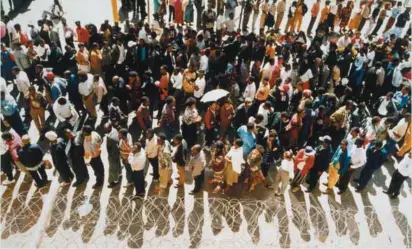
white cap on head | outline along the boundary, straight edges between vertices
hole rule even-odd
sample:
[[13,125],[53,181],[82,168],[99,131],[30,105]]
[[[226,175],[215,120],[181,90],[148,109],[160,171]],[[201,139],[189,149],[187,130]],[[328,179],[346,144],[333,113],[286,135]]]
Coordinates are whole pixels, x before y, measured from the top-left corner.
[[47,133],[46,131],[45,137],[50,141],[56,141],[58,137],[59,136],[55,133],[57,132],[52,131],[48,131]]

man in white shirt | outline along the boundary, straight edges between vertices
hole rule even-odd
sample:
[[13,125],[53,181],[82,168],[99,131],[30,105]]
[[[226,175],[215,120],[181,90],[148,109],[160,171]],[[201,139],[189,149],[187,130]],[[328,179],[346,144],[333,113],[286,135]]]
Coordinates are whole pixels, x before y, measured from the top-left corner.
[[249,98],[253,99],[255,97],[256,91],[256,87],[255,80],[253,76],[249,76],[246,82],[247,83],[243,94],[243,98],[245,99]]
[[392,82],[393,92],[399,91],[402,83],[402,79],[403,77],[401,71],[401,65],[398,65],[394,68]]
[[153,168],[153,181],[158,183],[159,179],[158,150],[159,146],[157,142],[157,137],[153,129],[149,128],[146,132],[146,138],[145,153],[148,160],[152,166]]
[[48,57],[50,53],[50,48],[48,44],[47,45],[43,39],[41,39],[39,44],[35,49],[35,50],[37,54],[40,58],[40,62],[42,62],[42,64],[46,62],[47,64],[48,60]]
[[261,77],[262,79],[267,78],[271,79],[272,73],[275,67],[275,62],[273,58],[270,58],[269,60],[264,66],[262,70],[262,77]]
[[15,75],[16,79],[16,85],[19,92],[26,98],[28,98],[29,94],[30,81],[26,73],[27,72],[22,71],[19,67],[15,66],[12,70],[13,75]]
[[207,48],[204,52],[200,51],[201,56],[200,59],[200,64],[199,69],[204,70],[205,73],[209,72],[208,71],[208,64],[210,52],[209,48],[208,50]]
[[143,150],[140,142],[136,142],[133,146],[132,151],[130,155],[128,160],[130,164],[130,166],[132,170],[132,178],[135,188],[136,192],[134,198],[143,197],[144,197],[145,193],[145,187],[144,170],[146,163],[147,160],[145,151]]
[[80,72],[78,73],[79,83],[78,87],[80,95],[82,95],[83,102],[89,114],[93,118],[97,118],[97,114],[96,109],[94,104],[93,83],[93,75],[85,73],[86,72]]
[[175,90],[180,90],[182,89],[183,77],[182,75],[179,67],[176,67],[174,70],[173,74],[171,76],[171,81],[172,85]]
[[273,111],[271,103],[269,101],[265,101],[267,102],[263,103],[259,106],[258,113],[259,114],[263,115],[262,126],[267,126],[270,113],[274,112]]
[[393,173],[389,188],[387,191],[383,191],[384,193],[389,195],[391,199],[392,198],[397,198],[400,193],[401,188],[404,181],[412,176],[412,156],[410,151],[409,153],[405,154],[405,155],[403,159],[398,165],[397,170]]
[[53,105],[53,111],[60,123],[68,123],[72,126],[74,126],[79,117],[78,113],[76,111],[69,101],[64,97],[61,97],[57,99],[57,100]]
[[200,191],[202,184],[204,180],[204,169],[206,165],[207,161],[206,162],[205,156],[200,145],[198,144],[197,144],[192,147],[191,152],[191,156],[190,160],[188,164],[190,170],[192,174],[193,178],[195,182],[195,186],[194,188],[189,194],[193,195]]
[[197,80],[196,78],[195,83],[194,87],[195,89],[194,93],[194,97],[197,99],[199,99],[204,95],[204,91],[206,84],[204,76],[205,71],[200,69],[200,70],[197,71],[197,76],[198,74]]

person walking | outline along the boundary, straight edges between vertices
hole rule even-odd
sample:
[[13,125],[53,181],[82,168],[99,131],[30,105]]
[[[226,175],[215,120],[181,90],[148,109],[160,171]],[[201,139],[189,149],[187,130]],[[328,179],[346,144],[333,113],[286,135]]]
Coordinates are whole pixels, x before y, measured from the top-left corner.
[[[275,192],[275,196],[280,196],[284,195],[285,192],[290,181],[291,182],[294,178],[294,168],[293,155],[290,150],[283,153],[283,159],[281,163],[274,181]],[[279,187],[280,182],[281,186]]]
[[181,134],[177,134],[173,139],[173,142],[175,146],[175,148],[174,152],[172,156],[172,161],[177,164],[176,165],[178,170],[178,184],[174,187],[176,188],[183,187],[185,183],[185,174],[186,176],[185,170],[186,160],[186,155],[188,154],[187,149],[187,145]]
[[[327,187],[327,191],[332,190],[338,181],[340,176],[344,174],[348,170],[350,162],[349,152],[347,148],[348,144],[348,140],[342,140],[340,146],[336,151],[333,156],[330,164],[328,170],[328,182],[323,184]],[[327,193],[329,192],[324,192]]]
[[43,188],[49,183],[47,174],[45,170],[45,166],[43,160],[44,154],[42,150],[39,145],[35,144],[31,144],[30,138],[28,135],[24,135],[21,140],[22,142],[22,147],[18,151],[18,159],[24,167],[30,174],[35,182],[35,186],[39,189]]
[[76,134],[69,129],[64,129],[64,136],[67,143],[66,152],[67,157],[70,165],[76,177],[76,182],[71,186],[77,187],[85,183],[89,180],[89,175],[86,164],[84,158],[84,154],[85,152],[83,144],[83,138],[80,132]]
[[412,177],[412,152],[410,152],[406,154],[402,160],[398,165],[396,171],[392,174],[392,178],[389,187],[389,189],[382,192],[386,194],[391,198],[396,198],[399,196],[402,185],[405,180],[411,177]]
[[357,192],[361,192],[368,184],[374,173],[382,167],[384,162],[385,162],[387,156],[387,152],[386,151],[383,147],[383,145],[382,141],[377,141],[377,142],[370,144],[366,152],[366,157],[367,157],[365,166],[364,167],[361,172],[359,179],[355,179],[354,181],[359,184],[355,190]]
[[193,195],[199,192],[202,186],[202,184],[204,180],[204,169],[206,165],[206,161],[205,156],[200,145],[198,144],[197,144],[192,147],[191,152],[191,156],[188,165],[193,177],[195,184],[194,189],[188,194]]
[[153,181],[158,183],[159,179],[159,169],[158,152],[159,146],[157,142],[158,138],[153,129],[151,128],[146,131],[145,151],[146,155],[146,156],[152,167],[153,171],[152,175],[153,177]]
[[96,182],[93,186],[94,189],[102,187],[104,183],[104,167],[103,163],[101,159],[101,148],[102,140],[100,136],[97,132],[93,131],[91,126],[86,125],[82,129],[81,134],[83,138],[84,154],[84,158],[88,161],[94,172],[96,178]]
[[108,181],[109,183],[108,188],[113,188],[121,183],[122,169],[120,161],[120,155],[121,155],[119,147],[119,134],[116,128],[113,127],[112,123],[109,122],[104,125],[104,129],[107,134],[106,145],[108,156],[109,167],[108,174],[109,172]]
[[331,146],[332,138],[331,140],[330,136],[326,135],[327,136],[320,137],[319,140],[322,144],[316,148],[315,151],[315,159],[313,168],[310,169],[309,174],[309,184],[308,189],[304,192],[312,192],[313,190],[316,186],[323,172],[327,171],[333,154]]
[[130,163],[132,179],[133,182],[135,187],[135,194],[134,198],[143,197],[144,197],[145,193],[145,188],[144,169],[147,160],[145,151],[142,148],[142,146],[140,142],[136,142],[133,146],[131,152],[129,156],[128,161]]
[[62,180],[60,186],[63,187],[70,185],[72,180],[73,180],[74,176],[70,168],[68,163],[68,159],[66,153],[65,154],[67,144],[62,138],[58,138],[57,132],[52,131],[48,131],[45,135],[50,144],[50,153],[52,158],[53,164],[59,174],[59,175]]

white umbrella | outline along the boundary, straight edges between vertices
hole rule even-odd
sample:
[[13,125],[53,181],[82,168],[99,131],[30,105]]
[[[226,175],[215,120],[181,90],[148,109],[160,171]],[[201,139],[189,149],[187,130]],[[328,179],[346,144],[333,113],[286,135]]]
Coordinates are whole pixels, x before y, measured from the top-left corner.
[[228,95],[229,93],[228,91],[221,89],[216,89],[208,92],[202,97],[201,102],[205,103],[208,102],[213,102],[219,100],[219,99],[224,97]]

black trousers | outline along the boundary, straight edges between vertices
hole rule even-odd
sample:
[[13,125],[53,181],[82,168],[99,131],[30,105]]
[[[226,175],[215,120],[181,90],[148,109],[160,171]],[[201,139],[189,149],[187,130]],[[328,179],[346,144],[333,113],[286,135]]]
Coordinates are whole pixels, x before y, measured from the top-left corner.
[[140,170],[138,171],[132,171],[132,179],[135,187],[136,193],[136,195],[143,194],[145,193],[145,187],[144,174],[144,170]]
[[193,190],[194,194],[195,193],[199,192],[202,186],[204,179],[204,170],[202,170],[201,174],[197,176],[194,177],[195,185],[194,189]]
[[206,129],[205,132],[205,142],[206,146],[211,146],[216,135],[215,134],[215,129],[213,128],[211,129]]
[[344,190],[345,192],[348,187],[349,183],[352,176],[355,171],[354,169],[349,168],[347,172],[343,175],[340,176],[337,184],[336,184],[339,190],[343,192]]
[[[175,11],[173,6],[169,5],[168,9],[169,7],[169,20],[168,18],[169,24],[175,17]],[[173,19],[172,17],[173,15]]]
[[388,191],[389,196],[390,195],[397,196],[400,194],[400,190],[404,181],[409,177],[403,176],[402,173],[401,175],[397,169],[393,174],[392,177]]
[[358,27],[358,31],[361,31],[366,22],[367,19],[363,17],[361,17],[361,20]]
[[310,35],[312,31],[314,24],[317,18],[317,16],[312,16],[307,30],[307,34]]
[[[21,136],[27,133],[25,132],[23,122],[18,111],[15,112],[15,113],[9,116],[3,115],[5,121],[7,121],[14,130]],[[29,113],[25,113],[28,115],[29,115]]]
[[6,175],[8,180],[11,181],[13,180],[13,170],[12,159],[10,154],[8,150],[7,152],[1,155],[1,169]]
[[158,159],[157,157],[155,158],[150,158],[148,159],[153,168],[153,179],[158,180],[160,176],[159,173],[159,168]]
[[91,159],[90,164],[94,172],[96,179],[96,183],[99,184],[103,184],[104,180],[104,167],[101,158],[100,154],[99,156],[96,157]]
[[262,163],[261,165],[261,169],[262,173],[265,178],[267,177],[269,171],[270,165],[269,163]]
[[84,160],[82,157],[83,162],[82,164],[72,163],[71,166],[73,171],[76,178],[76,181],[81,182],[89,178],[89,174],[86,165],[84,164]]
[[29,172],[33,178],[37,186],[40,187],[46,184],[47,180],[48,180],[47,173],[46,173],[44,165],[41,166],[41,167],[36,170],[32,171],[29,171]]
[[308,188],[310,189],[314,189],[316,186],[318,182],[320,177],[324,171],[322,170],[312,168],[309,172],[308,175],[309,179],[308,180],[309,185]]
[[129,163],[123,160],[123,162],[126,172],[126,178],[128,183],[134,182],[133,177],[133,173],[135,172],[133,172]]
[[183,122],[181,127],[182,129],[182,134],[187,144],[187,148],[190,150],[196,143],[197,139],[197,124],[195,123],[188,125]]
[[327,22],[329,29],[331,29],[332,32],[334,28],[334,25],[335,15],[330,13],[329,13],[327,18]]
[[380,19],[378,19],[375,27],[372,33],[372,35],[376,35],[379,30],[380,29],[382,25],[384,20]]
[[59,174],[61,178],[64,182],[70,182],[74,177],[74,176],[68,164],[64,164],[60,165],[56,164],[54,165]]

